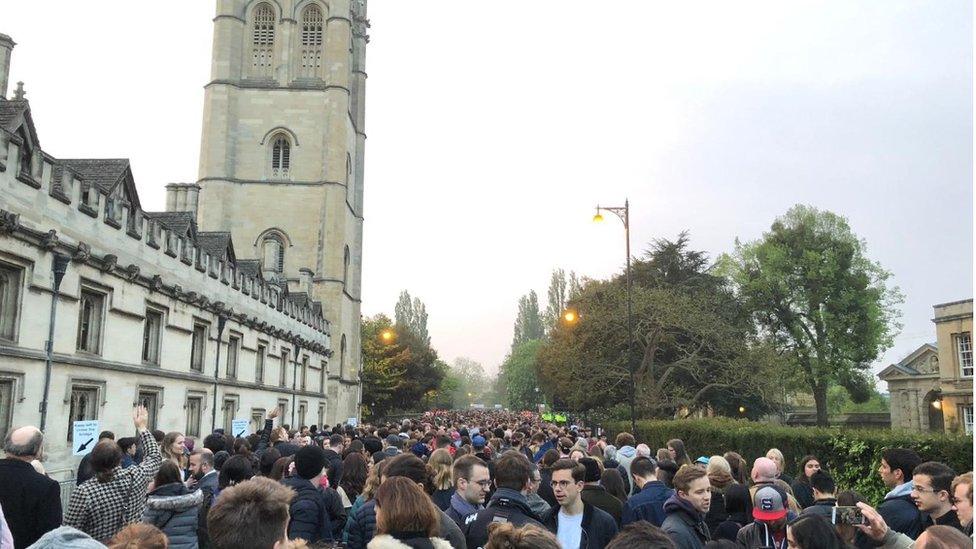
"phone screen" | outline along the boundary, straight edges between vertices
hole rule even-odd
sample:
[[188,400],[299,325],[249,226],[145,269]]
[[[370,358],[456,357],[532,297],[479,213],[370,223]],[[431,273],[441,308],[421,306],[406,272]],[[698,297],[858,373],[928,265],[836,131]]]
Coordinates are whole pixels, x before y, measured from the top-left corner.
[[852,506],[838,506],[833,508],[832,515],[832,523],[836,525],[861,525],[865,524],[863,514],[860,508]]

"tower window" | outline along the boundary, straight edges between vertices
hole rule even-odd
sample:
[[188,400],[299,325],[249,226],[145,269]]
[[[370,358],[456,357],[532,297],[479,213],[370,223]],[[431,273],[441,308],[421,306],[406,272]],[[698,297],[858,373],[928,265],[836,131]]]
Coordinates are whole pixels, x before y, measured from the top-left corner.
[[339,372],[340,378],[344,378],[345,374],[346,360],[346,350],[347,346],[345,333],[341,336],[340,353],[340,374]]
[[348,273],[350,261],[350,251],[348,245],[344,248],[343,271],[343,278],[342,278],[344,286],[346,286],[348,281]]
[[323,13],[317,5],[312,5],[304,10],[302,18],[301,45],[301,72],[300,76],[310,78],[321,77],[321,68],[324,22]]
[[275,32],[275,13],[272,7],[267,3],[260,3],[254,11],[252,29],[252,75],[260,77],[271,77],[272,73]]
[[279,273],[283,273],[284,255],[284,245],[282,239],[276,235],[270,235],[264,239],[262,246],[263,246],[264,270],[271,271]]
[[290,143],[287,137],[280,135],[273,140],[272,149],[272,178],[287,178],[290,167]]

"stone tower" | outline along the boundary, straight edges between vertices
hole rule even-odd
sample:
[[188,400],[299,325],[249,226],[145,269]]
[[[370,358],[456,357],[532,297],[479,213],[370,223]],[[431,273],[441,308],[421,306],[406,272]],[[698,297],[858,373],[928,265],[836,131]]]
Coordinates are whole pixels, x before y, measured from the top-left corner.
[[231,231],[238,258],[260,259],[265,279],[279,280],[293,292],[305,292],[323,303],[325,317],[331,322],[333,354],[328,373],[340,383],[329,383],[329,422],[336,422],[356,415],[360,361],[360,303],[363,207],[365,52],[367,40],[366,0],[218,0],[214,28],[211,81],[206,85],[197,200],[183,200],[186,208],[195,208],[201,231]]

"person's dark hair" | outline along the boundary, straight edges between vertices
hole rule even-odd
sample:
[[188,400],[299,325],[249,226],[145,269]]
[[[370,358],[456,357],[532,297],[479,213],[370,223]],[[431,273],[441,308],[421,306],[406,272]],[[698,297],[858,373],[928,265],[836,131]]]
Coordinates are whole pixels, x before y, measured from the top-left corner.
[[555,462],[550,469],[554,473],[563,470],[570,470],[573,478],[574,482],[585,482],[586,468],[581,464],[566,457]]
[[107,439],[111,440],[115,440],[115,434],[111,431],[106,430],[99,433],[98,440],[100,440],[98,441]]
[[158,429],[152,429],[151,433],[157,443],[158,444],[162,442],[165,437],[166,433]]
[[615,441],[615,445],[618,449],[624,446],[636,447],[636,441],[635,437],[631,434],[627,432],[621,432],[616,436]]
[[623,480],[618,470],[613,468],[603,470],[601,475],[600,484],[602,486],[612,495],[622,502],[626,502],[627,498],[627,494]]
[[541,460],[541,464],[542,468],[549,468],[561,457],[558,451],[554,449],[548,449],[543,455]]
[[959,530],[953,527],[944,525],[929,526],[923,533],[926,537],[925,544],[926,549],[955,549],[972,546],[972,540]]
[[460,478],[470,479],[473,473],[474,467],[479,465],[483,467],[487,467],[484,461],[473,455],[467,455],[461,457],[454,461],[452,468],[452,481],[455,486]]
[[846,545],[832,524],[825,518],[819,515],[807,514],[799,517],[788,523],[788,528],[800,549],[846,549]]
[[117,443],[120,449],[125,454],[129,449],[137,444],[137,439],[134,437],[124,437],[117,440]]
[[704,545],[705,549],[737,549],[740,547],[737,543],[727,539],[711,539]]
[[226,451],[222,450],[218,452],[213,454],[214,469],[219,471],[230,457],[230,454]]
[[936,491],[950,491],[952,482],[956,476],[955,470],[942,463],[933,461],[929,461],[919,465],[913,470],[913,475],[928,475],[932,480],[932,488]]
[[332,434],[328,439],[330,446],[341,446],[344,441],[343,435],[337,434]]
[[822,470],[821,470],[814,473],[810,478],[810,486],[822,494],[834,494],[836,491],[836,484],[833,478],[829,474]]
[[641,520],[625,525],[606,547],[606,549],[674,549],[675,546],[668,535],[658,527],[646,521]]
[[534,524],[526,524],[521,527],[517,527],[510,523],[494,522],[488,524],[488,540],[483,549],[560,549],[560,545],[555,535],[543,528]]
[[266,477],[270,475],[275,463],[281,456],[279,451],[274,448],[267,448],[261,455],[259,463],[259,468],[261,475]]
[[389,459],[390,461],[383,474],[387,479],[394,477],[405,477],[416,483],[423,485],[426,490],[430,491],[432,486],[431,474],[426,464],[418,457],[411,453],[407,453],[398,455]]
[[915,451],[905,448],[890,448],[882,451],[881,457],[887,464],[892,471],[901,470],[903,477],[903,482],[907,482],[911,480],[915,468],[923,462]]
[[30,439],[25,444],[14,444],[12,441],[12,435],[15,429],[10,429],[7,433],[4,442],[4,451],[7,456],[14,457],[35,457],[40,455],[43,444],[43,433],[39,430],[35,430]]
[[531,475],[531,465],[528,459],[520,452],[511,451],[502,454],[495,463],[494,472],[494,481],[497,488],[505,488],[520,491],[525,487],[529,480]]
[[290,466],[293,460],[293,456],[287,456],[277,459],[273,465],[268,477],[275,481],[279,481],[283,478],[287,477]]
[[856,491],[847,490],[837,493],[836,497],[838,506],[854,506],[860,502],[865,502],[864,498]]
[[366,458],[362,453],[354,452],[346,456],[343,461],[342,468],[342,473],[340,485],[345,492],[348,498],[352,501],[361,493],[365,485],[368,474],[368,470]]
[[213,433],[204,438],[204,447],[210,450],[215,454],[226,449],[225,446],[225,440],[223,435],[218,433]]
[[222,490],[219,497],[212,506],[207,516],[208,533],[214,549],[267,548],[286,538],[287,523],[289,516],[289,506],[295,492],[281,484],[270,479],[260,477]]
[[687,493],[688,492],[692,483],[700,478],[707,477],[706,471],[698,467],[687,465],[683,465],[673,478],[674,490]]
[[383,448],[381,440],[379,438],[370,436],[372,437],[367,437],[363,440],[364,448],[368,454],[372,455],[381,452]]
[[234,455],[227,459],[220,471],[218,478],[218,485],[221,490],[229,486],[239,484],[252,478],[253,474],[253,470],[249,459],[240,455]]
[[130,524],[118,532],[106,545],[110,549],[167,549],[168,545],[168,538],[160,529],[153,525],[145,523],[136,522]]
[[178,466],[171,461],[167,460],[162,462],[154,478],[154,486],[157,488],[164,485],[173,483],[182,482],[182,474]]
[[90,463],[98,483],[106,483],[112,480],[115,467],[119,467],[122,457],[122,451],[114,440],[104,440],[96,444],[91,453]]
[[723,456],[730,465],[731,473],[732,477],[740,484],[748,484],[749,480],[749,474],[748,465],[745,459],[738,453],[730,451],[725,453]]
[[[808,462],[815,461],[820,462],[818,458],[812,455],[806,455],[800,460],[799,465],[799,469],[798,474],[796,480],[801,483],[809,485],[810,483],[809,478],[805,473],[805,468]],[[822,462],[821,467],[823,466]]]
[[[376,534],[391,534],[395,532],[422,532],[428,537],[436,537],[440,532],[440,516],[437,508],[415,481],[405,476],[395,476],[384,481],[377,490],[375,495],[376,509]],[[387,475],[394,462],[387,469]]]
[[692,462],[687,452],[683,440],[675,438],[667,441],[666,446],[675,451],[675,461],[679,466],[684,465],[691,465]]
[[649,457],[641,456],[636,458],[632,461],[630,470],[631,474],[643,478],[645,478],[656,473],[657,469],[657,465]]

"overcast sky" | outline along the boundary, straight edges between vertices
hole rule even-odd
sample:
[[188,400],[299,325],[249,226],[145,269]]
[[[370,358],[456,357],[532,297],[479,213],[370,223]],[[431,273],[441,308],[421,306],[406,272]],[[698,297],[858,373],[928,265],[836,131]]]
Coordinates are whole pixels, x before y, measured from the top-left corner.
[[[391,313],[401,288],[426,302],[433,343],[445,360],[468,355],[493,370],[509,351],[518,296],[535,288],[543,302],[551,270],[557,266],[599,279],[623,267],[623,227],[613,219],[599,227],[590,222],[594,205],[632,203],[632,243],[637,256],[652,239],[690,230],[693,246],[714,256],[732,249],[735,239],[754,240],[794,203],[806,203],[844,215],[905,294],[902,334],[876,367],[889,364],[934,337],[932,304],[972,297],[973,233],[972,3],[968,0],[792,2],[509,1],[493,2],[370,0],[371,40],[367,53],[367,126],[363,314]],[[208,0],[0,2],[0,30],[16,40],[11,81],[24,80],[43,148],[57,157],[129,157],[145,208],[164,209],[164,184],[197,179],[203,86],[209,80],[213,2]]]

